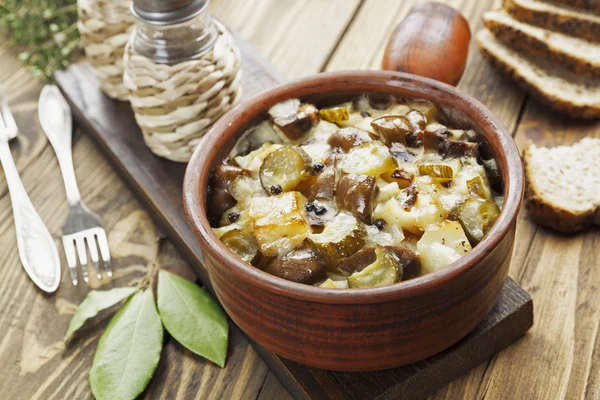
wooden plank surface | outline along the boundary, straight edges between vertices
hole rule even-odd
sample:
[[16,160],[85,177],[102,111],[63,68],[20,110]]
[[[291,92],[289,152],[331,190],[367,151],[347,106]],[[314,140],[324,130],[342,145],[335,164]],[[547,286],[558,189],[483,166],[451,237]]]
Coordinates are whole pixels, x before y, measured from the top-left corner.
[[[599,235],[597,230],[572,237],[565,237],[534,226],[521,212],[510,275],[532,293],[537,311],[534,329],[523,339],[434,395],[435,399],[577,398],[596,399],[600,397],[599,283],[600,279]],[[0,171],[0,305],[0,373],[0,397],[12,399],[47,398],[90,398],[87,375],[99,330],[95,330],[63,354],[61,339],[74,307],[85,295],[85,288],[71,289],[65,279],[57,296],[47,297],[35,290],[21,269],[15,244],[12,217],[5,181]],[[290,78],[328,69],[375,68],[388,31],[408,10],[409,1],[373,0],[332,2],[339,6],[332,9],[325,0],[213,0],[211,7],[219,18],[237,30]],[[108,287],[123,285],[140,278],[158,254],[162,263],[184,265],[168,242],[156,240],[160,235],[145,212],[88,138],[77,133],[74,143],[76,171],[84,198],[91,208],[102,213],[105,227],[110,231],[119,275]],[[17,61],[17,48],[0,39],[0,85],[7,94],[21,130],[20,140],[11,146],[26,187],[43,219],[57,239],[67,211],[57,163],[46,140],[41,136],[34,115],[40,86]],[[220,393],[231,398],[283,399],[288,396],[243,337],[233,337],[227,368],[223,370],[195,358],[172,343],[168,344],[157,376],[170,380],[170,385],[153,384],[147,398],[170,398],[218,398]],[[598,136],[600,128],[597,124],[585,125],[552,117],[552,113],[533,102],[527,102],[521,125],[519,121],[524,95],[511,82],[482,62],[472,42],[471,57],[461,88],[473,94],[491,108],[516,135],[520,147],[528,137],[539,143],[571,143],[586,132]],[[490,1],[452,1],[469,17],[473,33],[480,24],[479,13],[492,6]],[[277,34],[270,28],[278,23]]]

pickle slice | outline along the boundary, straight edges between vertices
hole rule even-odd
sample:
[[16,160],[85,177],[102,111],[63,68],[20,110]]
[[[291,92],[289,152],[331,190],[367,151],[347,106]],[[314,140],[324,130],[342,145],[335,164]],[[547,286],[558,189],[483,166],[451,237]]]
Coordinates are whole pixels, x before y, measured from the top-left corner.
[[296,187],[302,180],[310,176],[310,158],[304,151],[297,147],[291,146],[284,146],[269,154],[265,159],[260,168],[259,174],[262,186],[269,193],[276,195],[284,191],[289,191]]
[[481,176],[478,175],[466,181],[466,185],[471,196],[480,198],[487,199],[489,191],[486,191],[486,184]]
[[332,107],[319,110],[319,115],[322,119],[326,121],[335,123],[348,120],[349,116],[349,111],[348,107],[344,106],[340,106],[336,107]]
[[446,164],[438,163],[431,163],[426,162],[418,164],[418,171],[421,176],[426,175],[430,176],[436,180],[440,183],[451,182],[454,176],[454,172],[451,166]]
[[497,204],[490,200],[475,198],[469,198],[463,203],[455,207],[450,214],[450,218],[459,222],[462,226],[468,239],[473,246],[479,243],[492,227],[500,213],[500,209]]
[[244,261],[255,266],[260,259],[261,255],[259,251],[257,242],[253,234],[239,229],[232,229],[219,238],[231,251]]
[[366,232],[362,224],[352,214],[345,212],[341,212],[335,216],[332,220],[327,223],[322,233],[309,235],[309,240],[324,259],[329,270],[334,271],[339,261],[344,258],[348,257],[362,248],[365,243]]
[[375,248],[376,260],[370,265],[358,272],[353,273],[348,279],[349,288],[364,288],[385,286],[390,285],[399,281],[401,277],[398,260],[392,252],[379,246]]

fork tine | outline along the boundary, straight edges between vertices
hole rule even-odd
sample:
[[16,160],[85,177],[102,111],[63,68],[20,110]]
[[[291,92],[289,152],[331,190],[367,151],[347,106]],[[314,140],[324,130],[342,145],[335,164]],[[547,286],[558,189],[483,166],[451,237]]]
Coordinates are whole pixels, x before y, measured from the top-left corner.
[[73,239],[67,237],[63,237],[62,239],[67,261],[68,266],[70,271],[71,279],[74,286],[78,285],[77,267],[76,254]]
[[99,259],[98,250],[94,234],[91,234],[86,237],[86,241],[90,252],[90,257],[94,266],[96,273],[97,278],[101,280],[101,272],[99,263]]
[[7,102],[6,98],[0,90],[0,98],[1,112],[0,118],[2,118],[11,138],[15,136],[17,131],[17,127],[16,122]]
[[85,245],[84,236],[77,236],[75,239],[75,245],[79,258],[83,280],[87,283],[89,281],[87,267],[87,253]]
[[106,273],[109,278],[113,276],[111,265],[111,261],[108,243],[106,235],[104,229],[99,229],[96,234],[98,241],[101,256],[104,262]]

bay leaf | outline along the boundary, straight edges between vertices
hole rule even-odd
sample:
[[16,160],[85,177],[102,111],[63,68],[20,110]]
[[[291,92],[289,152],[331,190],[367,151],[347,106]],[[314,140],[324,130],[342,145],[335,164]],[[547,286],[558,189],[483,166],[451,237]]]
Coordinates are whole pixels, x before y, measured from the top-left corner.
[[156,370],[162,349],[163,337],[163,328],[155,304],[151,290],[147,289],[135,294],[119,311],[111,320],[106,330],[101,337],[93,360],[89,378],[92,391],[97,400],[126,400],[135,399],[145,388]]
[[223,367],[225,363],[227,354],[228,326],[227,318],[220,306],[206,291],[195,284],[185,279],[164,270],[160,270],[157,291],[159,313],[164,326],[167,330],[178,342],[191,351]]
[[65,341],[69,340],[75,331],[81,328],[88,319],[95,317],[98,313],[111,307],[128,298],[137,291],[140,290],[138,288],[128,287],[123,288],[116,288],[106,291],[91,291],[77,308],[75,313],[72,318],[65,336]]

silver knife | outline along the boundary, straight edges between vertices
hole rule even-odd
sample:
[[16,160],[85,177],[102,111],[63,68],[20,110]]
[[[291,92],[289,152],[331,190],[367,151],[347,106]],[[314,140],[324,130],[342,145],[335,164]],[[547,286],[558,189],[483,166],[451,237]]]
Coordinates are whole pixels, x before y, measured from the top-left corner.
[[35,284],[44,291],[50,293],[55,292],[60,282],[61,272],[59,255],[54,240],[37,212],[27,194],[19,176],[8,143],[18,135],[18,129],[5,97],[0,91],[0,159],[6,178],[10,194],[16,230],[18,250],[23,267]]

